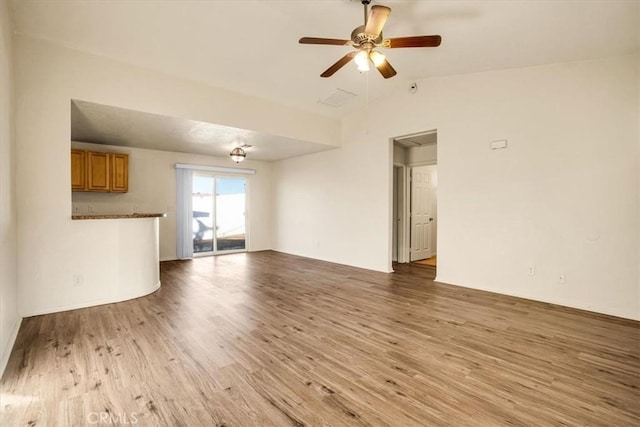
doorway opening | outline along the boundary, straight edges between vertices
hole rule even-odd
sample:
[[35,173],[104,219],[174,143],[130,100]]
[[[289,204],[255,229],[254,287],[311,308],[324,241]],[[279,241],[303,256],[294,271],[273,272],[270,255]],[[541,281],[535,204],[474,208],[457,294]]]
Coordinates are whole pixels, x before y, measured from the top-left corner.
[[218,176],[204,172],[193,173],[192,184],[192,220],[193,252],[194,256],[212,255],[242,251],[246,250],[246,180],[242,178]]
[[407,264],[433,269],[434,277],[437,266],[437,232],[438,216],[437,201],[438,181],[437,158],[437,129],[424,132],[392,138],[393,153],[392,194],[392,263]]

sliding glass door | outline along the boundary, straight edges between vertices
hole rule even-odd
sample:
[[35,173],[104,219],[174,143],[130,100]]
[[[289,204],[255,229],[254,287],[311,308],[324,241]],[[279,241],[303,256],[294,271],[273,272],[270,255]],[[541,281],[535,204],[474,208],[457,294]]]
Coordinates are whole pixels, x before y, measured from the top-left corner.
[[222,178],[216,178],[215,216],[217,224],[215,236],[216,246],[216,251],[243,250],[246,248],[246,228],[245,217],[246,195],[246,183],[244,179],[232,178]]
[[194,254],[211,253],[214,247],[214,210],[215,178],[212,176],[193,174],[192,201],[192,206],[193,218],[192,222],[193,250]]
[[194,173],[192,188],[192,216],[193,253],[201,255],[237,251],[242,251],[246,249],[246,219],[245,215],[246,201],[246,180],[242,178],[217,176],[209,174]]

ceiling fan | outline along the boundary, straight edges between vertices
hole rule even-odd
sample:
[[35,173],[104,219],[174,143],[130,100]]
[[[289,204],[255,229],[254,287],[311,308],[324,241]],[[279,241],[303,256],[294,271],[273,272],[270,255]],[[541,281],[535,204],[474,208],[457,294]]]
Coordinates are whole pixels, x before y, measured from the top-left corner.
[[374,49],[378,47],[390,48],[435,47],[439,46],[441,42],[441,35],[403,37],[383,39],[382,30],[391,11],[389,7],[378,5],[372,6],[369,13],[368,6],[371,0],[361,0],[364,7],[364,16],[365,24],[354,29],[349,40],[309,37],[303,37],[299,40],[300,44],[335,45],[348,45],[357,48],[354,52],[348,53],[322,73],[321,77],[330,77],[353,59],[360,71],[368,71],[370,61],[385,79],[395,76],[397,73],[383,54]]

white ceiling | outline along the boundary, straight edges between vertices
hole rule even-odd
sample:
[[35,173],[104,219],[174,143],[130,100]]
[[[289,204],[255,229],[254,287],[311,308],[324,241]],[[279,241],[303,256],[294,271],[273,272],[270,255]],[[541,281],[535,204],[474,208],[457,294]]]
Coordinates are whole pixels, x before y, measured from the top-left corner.
[[[374,0],[371,4],[385,4],[393,9],[384,30],[385,37],[439,34],[444,38],[441,47],[383,50],[399,74],[394,79],[385,80],[375,72],[360,74],[351,63],[328,79],[319,78],[320,74],[352,48],[341,46],[298,45],[301,36],[312,36],[347,39],[354,28],[363,23],[363,10],[359,0],[259,1],[132,1],[57,0],[53,1],[12,0],[15,32],[185,78],[263,98],[282,104],[333,117],[339,117],[361,106],[370,99],[408,90],[409,84],[421,78],[604,57],[636,52],[640,46],[640,1],[595,0],[465,1],[414,1]],[[213,124],[161,116],[84,102],[76,101],[73,107],[72,134],[73,140],[224,156],[240,141],[255,146],[248,150],[249,158],[270,161],[321,151],[329,147],[308,142],[291,140]],[[337,89],[356,94],[342,106],[334,107],[317,101],[344,93]]]
[[[45,1],[13,0],[14,27],[17,33],[44,39],[76,49],[113,58],[189,79],[268,99],[282,104],[337,117],[366,101],[367,78],[369,82],[369,97],[373,98],[408,88],[408,83],[421,78],[619,55],[639,50],[640,41],[639,1],[594,0],[510,1],[406,1],[382,0],[372,2],[390,6],[393,10],[384,31],[386,37],[439,34],[444,38],[439,48],[397,49],[384,51],[399,73],[394,79],[384,80],[376,73],[359,74],[351,63],[327,80],[318,75],[348,51],[349,47],[300,45],[296,42],[302,36],[348,38],[352,29],[363,23],[362,6],[358,0],[273,1],[86,1]],[[338,88],[357,94],[353,101],[338,109],[317,102],[330,95]]]
[[199,154],[226,157],[234,147],[247,144],[252,146],[245,149],[249,160],[273,161],[336,148],[320,144],[297,140],[225,126],[114,107],[78,100],[71,100],[71,141],[84,142]]

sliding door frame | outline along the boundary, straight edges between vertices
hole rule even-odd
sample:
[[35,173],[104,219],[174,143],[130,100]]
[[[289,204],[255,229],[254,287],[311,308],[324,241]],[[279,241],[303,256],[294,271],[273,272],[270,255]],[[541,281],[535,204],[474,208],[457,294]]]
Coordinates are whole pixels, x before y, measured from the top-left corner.
[[[215,171],[203,170],[193,170],[193,176],[204,176],[213,178],[212,209],[212,251],[202,252],[193,252],[193,258],[248,252],[250,235],[248,213],[250,209],[249,204],[249,185],[250,181],[244,176],[240,176],[226,173],[219,173]],[[245,236],[243,249],[217,250],[217,217],[216,213],[217,209],[217,178],[224,178],[244,181],[244,196],[245,200],[244,215],[244,228]],[[190,226],[193,237],[193,218]]]
[[[176,175],[176,254],[179,259],[188,259],[193,258],[193,236],[192,229],[193,215],[192,211],[193,173],[206,171],[222,177],[238,178],[243,176],[256,174],[256,170],[247,168],[228,167],[175,163]],[[248,177],[244,177],[246,186],[245,189],[245,249],[241,251],[249,251],[250,245],[250,197],[251,181]],[[231,252],[222,252],[225,254]]]

